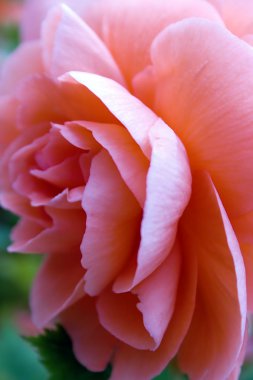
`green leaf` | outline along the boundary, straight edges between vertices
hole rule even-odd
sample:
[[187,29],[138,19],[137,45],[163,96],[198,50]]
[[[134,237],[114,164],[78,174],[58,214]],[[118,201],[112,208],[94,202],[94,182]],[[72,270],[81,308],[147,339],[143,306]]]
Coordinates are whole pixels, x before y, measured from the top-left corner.
[[47,375],[45,369],[38,362],[37,356],[32,347],[22,339],[20,338],[18,329],[13,322],[12,323],[9,318],[4,321],[1,321],[0,336],[0,380],[29,380],[33,379],[40,380],[46,380]]
[[176,364],[177,363],[171,362],[169,366],[158,376],[153,379],[154,380],[187,380],[188,378],[187,376],[181,373],[180,372],[177,367]]
[[18,25],[12,23],[8,23],[6,24],[0,24],[0,48],[1,50],[7,52],[5,53],[9,53],[15,49],[19,44],[20,40],[19,29]]
[[49,375],[49,380],[73,379],[78,380],[106,380],[109,378],[111,370],[109,366],[104,372],[96,373],[90,372],[77,361],[73,352],[71,340],[62,326],[57,325],[55,329],[52,330],[46,329],[44,333],[36,337],[24,338],[27,340],[37,349],[42,363],[48,371]]
[[[58,325],[54,330],[45,330],[44,334],[34,337],[26,338],[38,351],[42,363],[48,371],[49,375],[50,375],[49,380],[75,379],[76,380],[108,380],[111,372],[111,367],[108,367],[104,372],[96,373],[90,372],[77,361],[73,352],[71,340],[62,326]],[[183,375],[177,370],[176,365],[173,363],[168,367],[157,377],[153,380],[184,380],[188,378]]]

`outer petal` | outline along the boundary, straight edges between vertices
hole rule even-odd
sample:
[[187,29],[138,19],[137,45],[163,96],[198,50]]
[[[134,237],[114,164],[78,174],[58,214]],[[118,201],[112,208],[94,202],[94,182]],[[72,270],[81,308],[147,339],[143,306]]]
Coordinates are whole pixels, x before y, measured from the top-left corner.
[[123,73],[128,83],[131,82],[132,77],[150,63],[149,49],[153,39],[163,28],[172,23],[187,17],[201,17],[210,19],[218,22],[222,22],[218,14],[212,6],[206,2],[197,0],[137,0],[121,0],[120,2],[115,0],[105,0],[107,1],[98,2],[92,13],[91,24],[107,45]]
[[179,359],[182,370],[188,373],[191,379],[211,380],[216,379],[225,379],[230,373],[239,355],[244,339],[247,307],[246,300],[245,271],[238,242],[222,204],[209,176],[204,173],[194,173],[193,192],[191,201],[183,217],[180,232],[181,241],[184,247],[189,250],[190,254],[197,254],[198,264],[198,279],[196,305],[192,322],[179,354]]
[[99,294],[116,276],[121,271],[130,255],[135,251],[138,240],[141,210],[137,202],[125,184],[110,157],[106,151],[101,151],[92,161],[89,179],[84,191],[83,200],[83,207],[87,216],[86,229],[81,248],[82,252],[82,263],[87,270],[85,278],[86,282],[85,288],[87,293],[94,295]]
[[244,213],[253,210],[253,200],[252,196],[253,180],[252,163],[253,157],[253,133],[252,129],[253,117],[252,111],[253,101],[253,77],[252,73],[253,59],[253,49],[232,35],[227,30],[208,21],[194,19],[181,22],[166,29],[158,36],[153,45],[152,54],[157,80],[156,109],[158,113],[177,133],[185,145],[193,168],[206,169],[210,173],[224,204],[230,215]]
[[73,349],[78,360],[86,367],[92,371],[103,371],[111,359],[113,354],[114,348],[116,344],[115,339],[107,332],[103,328],[99,322],[96,311],[94,298],[85,297],[62,313],[60,317],[61,322],[68,332],[72,339],[73,343]]
[[28,76],[30,76],[36,73],[43,73],[44,69],[42,61],[41,45],[39,41],[35,41],[22,44],[8,59],[1,70],[0,87],[0,94],[5,94],[12,93],[17,87],[20,81],[21,81]]
[[80,261],[81,257],[79,252],[72,251],[68,251],[67,254],[60,253],[54,254],[50,254],[46,259],[37,276],[32,289],[31,300],[31,305],[34,323],[39,327],[43,327],[63,310],[78,299],[84,295],[83,284],[82,278],[84,274],[84,270],[81,266]]
[[47,68],[52,76],[56,77],[70,70],[78,70],[87,72],[91,72],[115,79],[117,81],[122,83],[123,79],[113,58],[104,44],[92,29],[75,13],[66,5],[62,5],[53,9],[49,14],[43,24],[42,35],[44,59]]

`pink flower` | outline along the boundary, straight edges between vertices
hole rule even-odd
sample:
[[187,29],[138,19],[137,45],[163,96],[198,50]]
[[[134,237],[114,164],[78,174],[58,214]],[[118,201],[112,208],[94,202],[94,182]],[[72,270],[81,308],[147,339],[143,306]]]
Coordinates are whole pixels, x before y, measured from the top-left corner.
[[72,338],[76,358],[92,371],[102,371],[110,361],[113,365],[111,380],[151,379],[165,368],[175,355],[180,367],[193,380],[214,380],[237,379],[244,356],[247,333],[246,314],[253,310],[253,232],[253,48],[253,2],[245,0],[165,0],[69,0],[62,6],[59,1],[41,1],[29,0],[26,7],[23,25],[23,43],[7,62],[2,72],[0,105],[1,171],[1,205],[22,217],[12,235],[13,243],[9,251],[48,254],[33,286],[31,302],[34,322],[41,327],[58,317]]

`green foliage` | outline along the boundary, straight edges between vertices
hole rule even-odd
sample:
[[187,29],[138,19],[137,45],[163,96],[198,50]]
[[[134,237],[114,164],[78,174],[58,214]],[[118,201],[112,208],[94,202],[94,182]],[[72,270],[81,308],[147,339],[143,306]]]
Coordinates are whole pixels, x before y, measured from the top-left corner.
[[[49,380],[75,379],[76,380],[109,380],[111,369],[109,366],[104,372],[96,373],[90,372],[77,361],[73,352],[71,340],[62,326],[57,325],[55,329],[51,330],[46,329],[42,335],[35,337],[26,338],[38,351],[41,361],[49,373]],[[177,370],[175,365],[172,364],[160,375],[153,380],[184,380],[188,378],[183,375]]]
[[36,354],[32,347],[22,339],[19,335],[17,330],[13,324],[6,321],[1,324],[0,335],[0,380],[46,380],[47,375],[45,370],[39,362]]
[[252,380],[253,378],[253,363],[248,363],[244,365],[241,372],[240,380]]
[[152,380],[187,380],[188,378],[187,376],[181,373],[180,372],[177,368],[176,364],[173,361],[161,374],[154,379]]
[[7,54],[9,53],[17,47],[20,41],[19,30],[18,26],[15,24],[9,23],[7,24],[0,24],[0,49],[6,53]]
[[77,380],[107,380],[110,375],[110,370],[109,366],[103,373],[93,373],[89,371],[78,362],[75,357],[72,348],[72,343],[64,328],[58,325],[54,330],[45,330],[44,334],[34,337],[26,338],[38,351],[40,356],[40,360],[48,371],[50,380],[74,379]]

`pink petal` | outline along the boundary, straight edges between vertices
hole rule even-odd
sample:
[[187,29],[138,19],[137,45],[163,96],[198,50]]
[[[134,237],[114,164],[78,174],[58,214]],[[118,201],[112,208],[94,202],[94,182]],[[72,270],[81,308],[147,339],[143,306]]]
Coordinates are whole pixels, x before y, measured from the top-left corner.
[[49,123],[62,125],[67,120],[90,120],[108,122],[115,122],[115,119],[101,102],[89,90],[84,88],[84,86],[67,83],[57,83],[42,75],[38,75],[26,78],[20,87],[17,94],[20,105],[18,112],[18,127],[23,130],[35,125]]
[[79,154],[75,156],[66,158],[63,162],[57,165],[51,167],[45,170],[33,169],[29,172],[35,177],[43,180],[58,187],[63,188],[72,188],[77,187],[82,185],[83,181],[82,173],[78,162]]
[[154,104],[155,88],[155,78],[153,70],[153,68],[151,65],[146,67],[141,71],[135,75],[132,81],[133,87],[133,94],[139,99],[146,105],[150,108],[153,109]]
[[248,311],[251,312],[253,311],[253,246],[251,245],[243,244],[243,242],[242,241],[241,247],[243,254],[246,271],[247,289],[247,294],[248,300],[247,298],[248,304]]
[[249,45],[253,46],[253,34],[247,34],[243,36],[243,40],[249,44]]
[[[49,133],[45,133],[42,137],[36,136],[32,142],[29,141],[33,137],[33,133],[23,133],[15,142],[4,159],[8,169],[8,176],[13,188],[18,193],[31,200],[31,204],[35,206],[44,205],[60,191],[61,187],[65,188],[73,188],[83,184],[83,176],[80,168],[79,161],[81,151],[77,150],[71,145],[66,142],[62,137],[58,130],[51,129]],[[11,153],[15,147],[17,151],[10,157]],[[25,146],[18,147],[22,142]],[[25,142],[26,134],[29,140]]]
[[[62,136],[61,131],[62,126],[51,123],[52,127],[50,128],[48,133],[45,133],[39,141],[44,140],[42,146],[38,149],[35,150],[34,158],[38,167],[43,170],[49,169],[51,167],[59,165],[64,162],[66,158],[75,156],[79,151],[65,140]],[[36,144],[36,140],[32,142],[31,147],[32,147]],[[24,147],[24,151],[28,148]]]
[[65,121],[66,103],[56,84],[47,77],[40,75],[34,75],[36,76],[26,77],[21,86],[19,87],[17,96],[20,104],[18,115],[18,125],[20,129],[26,129],[32,126],[50,122],[57,123],[61,123]]
[[12,141],[17,137],[18,133],[16,126],[16,113],[18,105],[18,104],[17,100],[13,97],[7,96],[1,96],[0,99],[0,151],[3,152],[5,148],[9,146],[11,142]]
[[29,199],[31,206],[43,206],[49,202],[51,198],[53,198],[55,194],[55,188],[52,186],[50,186],[43,181],[34,177],[26,172],[24,173],[20,173],[17,177],[13,183],[13,190],[18,194],[19,194],[25,198]]
[[96,295],[106,286],[110,283],[124,266],[128,258],[136,248],[135,247],[138,242],[138,236],[141,211],[137,202],[125,184],[110,157],[106,151],[101,151],[92,161],[89,179],[84,191],[83,202],[83,207],[87,216],[86,229],[81,248],[83,257],[82,262],[83,266],[87,269],[85,288],[86,292],[91,295]]
[[171,0],[137,0],[122,0],[120,1],[110,0],[97,3],[91,18],[93,26],[109,48],[128,82],[131,83],[131,78],[138,72],[150,63],[149,51],[150,45],[155,36],[166,26],[172,23],[187,17],[202,17],[221,22],[218,14],[212,6],[206,2],[193,0],[179,0],[175,1]]
[[155,350],[160,344],[174,312],[180,271],[180,253],[177,245],[171,254],[157,270],[140,284],[133,289],[132,293],[122,294],[117,295],[110,293],[110,290],[99,297],[98,304],[98,310],[100,321],[105,328],[122,341],[136,348],[143,349],[150,349]]
[[[187,157],[183,145],[171,129],[149,109],[117,83],[109,79],[88,73],[72,72],[63,77],[62,81],[76,81],[85,86],[97,96],[124,125],[147,157],[152,159],[147,181],[147,195],[143,221],[141,229],[142,241],[138,256],[138,270],[133,282],[133,271],[116,285],[115,289],[122,290],[135,285],[157,268],[169,253],[173,245],[177,228],[177,223],[188,202],[191,190],[191,176]],[[170,210],[169,214],[166,210]]]
[[156,344],[156,348],[159,346],[174,312],[176,300],[178,284],[180,275],[180,264],[181,260],[179,246],[175,245],[170,254],[155,272],[133,289],[133,293],[138,295],[140,302],[136,305],[143,315],[143,322],[145,327],[153,338]]
[[104,330],[99,321],[96,312],[94,299],[89,297],[85,297],[63,312],[60,318],[61,322],[66,329],[72,339],[74,352],[78,360],[91,371],[103,371],[106,367],[111,359],[114,350],[115,340],[109,333]]
[[51,10],[43,24],[42,35],[44,61],[46,66],[52,76],[57,77],[71,70],[77,70],[96,73],[108,77],[112,78],[119,82],[123,83],[123,79],[115,62],[112,56],[104,44],[91,28],[75,13],[68,7],[63,4]]
[[241,37],[246,34],[253,34],[253,4],[251,0],[207,0],[212,4],[213,4],[220,14],[225,23],[227,28],[229,29],[235,34]]
[[[43,76],[36,76],[28,79],[21,88],[18,95],[21,106],[18,115],[18,125],[20,129],[36,124],[48,122],[52,127],[53,131],[61,128],[67,120],[77,119],[78,120],[91,120],[112,123],[116,120],[97,97],[96,97],[87,89],[80,85],[75,85],[68,83],[56,83]],[[31,107],[27,107],[30,103]]]
[[155,350],[156,344],[153,338],[143,324],[143,315],[138,309],[137,305],[139,301],[138,297],[132,293],[128,292],[129,293],[114,294],[109,288],[98,297],[97,308],[100,322],[104,328],[121,341],[139,350]]
[[232,371],[226,380],[238,380],[240,375],[241,369],[242,366],[245,359],[246,349],[247,349],[248,337],[248,325],[246,325],[245,333],[244,338],[243,344],[240,351],[239,355]]
[[[32,151],[40,146],[41,139],[38,137],[43,133],[45,133],[45,126],[40,125],[28,130],[23,133],[18,135],[9,145],[3,153],[1,158],[0,165],[1,176],[0,180],[1,186],[1,204],[13,212],[19,215],[22,215],[34,218],[42,224],[47,223],[49,218],[41,208],[34,209],[30,204],[26,196],[13,192],[13,184],[16,179],[20,168],[20,173],[26,168],[30,159],[29,155]],[[20,151],[23,151],[25,159],[19,160],[16,161],[16,165],[14,165],[14,156],[19,154]],[[4,126],[8,127],[8,123]],[[7,111],[10,112],[10,111],[7,107]],[[27,145],[26,149],[23,147]]]
[[83,284],[82,278],[84,274],[84,270],[81,266],[80,261],[81,257],[79,252],[69,251],[65,254],[61,253],[48,255],[36,278],[32,288],[31,301],[31,305],[34,323],[39,327],[45,326],[62,311],[84,295]]
[[60,132],[63,137],[74,146],[83,150],[87,151],[91,151],[95,154],[96,153],[100,150],[100,144],[93,138],[92,134],[89,130],[85,129],[81,126],[83,124],[80,122],[67,122],[61,129],[60,127]]
[[192,199],[183,217],[180,232],[181,242],[191,255],[197,254],[198,266],[198,278],[196,304],[192,322],[179,354],[180,368],[189,375],[191,379],[201,379],[205,380],[222,379],[229,375],[240,352],[244,340],[247,307],[246,302],[246,290],[244,265],[239,245],[224,208],[209,176],[204,172],[195,172],[194,177]]
[[[142,208],[144,205],[146,193],[146,178],[149,165],[149,160],[144,156],[139,147],[134,141],[126,129],[119,125],[87,122],[77,122],[79,126],[91,130],[94,137],[105,149],[107,149],[125,182],[138,201]],[[70,129],[76,128],[76,124],[68,123],[68,128]]]
[[251,163],[253,158],[253,146],[252,131],[253,115],[251,111],[253,104],[253,78],[252,74],[253,54],[252,48],[232,35],[225,29],[206,20],[200,20],[195,19],[181,22],[173,25],[162,32],[155,41],[152,48],[152,54],[157,80],[156,108],[157,112],[175,131],[184,143],[193,169],[204,169],[210,173],[224,204],[230,215],[238,215],[253,210],[252,188],[253,184],[253,175]]
[[[21,25],[21,32],[23,40],[39,39],[41,30],[41,25],[43,21],[47,15],[48,11],[53,7],[62,3],[62,0],[42,0],[38,2],[37,0],[27,0],[24,5],[23,19]],[[68,5],[76,12],[81,15],[85,15],[87,11],[91,5],[95,0],[65,0],[64,3]]]
[[40,42],[36,41],[32,42],[28,42],[20,45],[17,49],[7,60],[1,70],[0,87],[0,94],[8,94],[12,93],[23,79],[36,73],[43,73],[44,70],[42,60],[41,51],[41,47]]
[[29,218],[30,220],[35,222],[41,226],[47,227],[50,223],[50,218],[45,212],[42,207],[32,207],[28,199],[15,193],[15,192],[11,190],[9,191],[5,191],[1,192],[0,196],[1,206],[16,214],[20,216]]
[[139,100],[130,94],[126,89],[116,82],[110,79],[93,74],[80,72],[70,72],[59,79],[64,83],[76,83],[82,85],[84,89],[86,88],[90,90],[109,110],[127,129],[133,138],[147,157],[150,158],[151,152],[151,148],[148,133],[149,130],[157,124],[162,124],[162,121],[148,108]]
[[113,364],[113,372],[110,380],[115,380],[119,379],[124,380],[134,379],[143,380],[150,379],[161,373],[178,351],[180,345],[186,334],[190,324],[194,308],[197,277],[196,255],[190,255],[187,250],[182,250],[180,246],[176,245],[182,258],[180,278],[178,287],[177,296],[174,312],[164,337],[159,347],[155,351],[137,350],[129,346],[121,344],[116,352]]
[[147,192],[143,218],[141,228],[141,241],[138,253],[136,271],[133,277],[132,268],[127,269],[117,280],[114,287],[115,291],[120,291],[128,289],[137,284],[145,278],[157,268],[169,254],[174,243],[176,235],[178,222],[188,202],[191,191],[191,175],[186,154],[184,149],[180,141],[169,127],[163,124],[157,124],[149,133],[152,150],[151,163],[147,178]]
[[80,186],[72,189],[65,189],[60,193],[49,201],[48,205],[55,208],[66,209],[80,209],[81,205],[82,195],[83,197],[84,186]]
[[26,220],[21,220],[14,230],[12,236],[14,243],[9,248],[10,252],[42,253],[55,252],[65,252],[79,246],[85,229],[85,215],[83,211],[78,209],[58,209],[48,205],[45,207],[45,211],[51,219],[51,222],[49,226],[38,233],[32,235],[28,241],[27,235],[23,235],[23,231],[26,231]]
[[245,267],[246,272],[247,292],[248,311],[253,312],[253,237],[252,233],[253,229],[253,212],[249,212],[251,213],[244,214],[239,217],[232,219],[233,226],[238,237],[243,256]]

